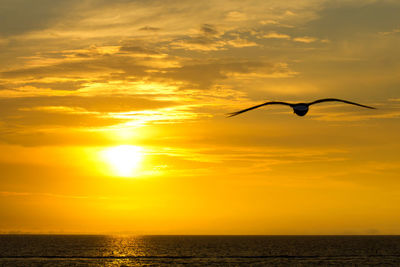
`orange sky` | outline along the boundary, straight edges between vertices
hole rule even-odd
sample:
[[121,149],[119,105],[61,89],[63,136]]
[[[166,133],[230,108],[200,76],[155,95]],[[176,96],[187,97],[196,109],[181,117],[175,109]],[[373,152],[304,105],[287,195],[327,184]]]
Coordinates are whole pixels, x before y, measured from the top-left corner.
[[[346,1],[280,1],[270,0],[228,1],[152,0],[146,1],[62,0],[2,0],[0,7],[0,211],[0,232],[67,233],[196,234],[400,234],[400,159],[399,155],[400,111],[400,5],[397,1],[350,0]],[[341,98],[377,107],[375,111],[338,103],[315,104],[304,118],[296,116],[286,106],[269,106],[227,119],[225,114],[270,100],[301,102],[326,97]]]

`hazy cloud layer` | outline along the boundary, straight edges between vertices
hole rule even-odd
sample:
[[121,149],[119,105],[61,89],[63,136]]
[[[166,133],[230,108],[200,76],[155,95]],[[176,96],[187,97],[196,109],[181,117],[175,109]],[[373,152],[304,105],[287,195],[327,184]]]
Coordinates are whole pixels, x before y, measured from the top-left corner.
[[[397,49],[400,36],[396,35],[399,23],[397,12],[400,7],[395,1],[347,1],[342,3],[326,1],[269,1],[231,2],[226,0],[193,2],[189,1],[127,1],[50,1],[42,0],[34,4],[21,1],[2,1],[0,30],[2,51],[0,55],[0,87],[2,121],[10,130],[15,125],[50,125],[55,123],[59,126],[96,127],[111,126],[133,117],[125,112],[159,112],[161,108],[185,109],[177,121],[189,119],[197,112],[200,118],[219,114],[267,99],[284,98],[290,95],[291,100],[329,96],[348,97],[353,99],[361,93],[360,100],[368,103],[379,94],[375,88],[380,87],[379,102],[398,97],[398,54]],[[335,120],[365,120],[357,115],[341,119],[342,112],[326,115],[324,109],[318,119]],[[398,118],[395,111],[382,111],[376,118]],[[370,43],[367,38],[376,38]],[[393,54],[386,56],[389,50]]]

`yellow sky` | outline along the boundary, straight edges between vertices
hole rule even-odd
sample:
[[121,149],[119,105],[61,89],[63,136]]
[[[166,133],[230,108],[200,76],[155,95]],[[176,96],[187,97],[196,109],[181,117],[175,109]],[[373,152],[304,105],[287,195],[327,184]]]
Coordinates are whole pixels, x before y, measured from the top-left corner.
[[[62,0],[2,0],[0,6],[0,210],[0,232],[69,233],[194,234],[400,234],[400,159],[399,154],[400,110],[400,3],[391,0],[301,1],[251,0],[247,1],[223,0],[152,0],[146,1]],[[305,102],[327,97],[341,98],[377,107],[375,111],[338,103],[315,104],[304,118],[296,116],[286,106],[270,106],[227,119],[225,114],[270,100]]]

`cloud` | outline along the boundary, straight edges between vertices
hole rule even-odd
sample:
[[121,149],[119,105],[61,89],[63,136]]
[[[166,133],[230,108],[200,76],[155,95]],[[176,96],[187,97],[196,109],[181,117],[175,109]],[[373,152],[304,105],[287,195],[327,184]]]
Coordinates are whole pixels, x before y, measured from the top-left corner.
[[[84,73],[88,74],[88,73],[100,75],[108,72],[117,66],[115,60],[117,59],[112,59],[108,60],[94,60],[75,62],[70,62],[55,64],[55,65],[25,68],[18,69],[6,71],[0,73],[0,77],[5,79],[16,78],[33,78],[54,77],[58,77],[64,74],[64,77],[73,77],[81,75]],[[106,64],[106,61],[111,64],[110,65]]]
[[138,29],[141,31],[145,31],[156,32],[161,30],[161,28],[148,26],[145,26]]
[[245,13],[237,11],[231,11],[226,14],[226,20],[229,21],[243,21],[247,19],[247,17]]
[[400,28],[397,28],[390,31],[380,32],[378,33],[385,36],[387,35],[391,35],[400,33]]
[[305,36],[303,37],[299,37],[293,38],[293,41],[297,42],[306,43],[311,43],[316,41],[318,39],[314,37]]
[[184,40],[179,40],[172,42],[171,43],[171,44],[173,48],[189,50],[208,51],[212,51],[225,50],[224,46],[227,44],[223,41],[212,39],[205,37],[192,37],[192,38]]
[[179,68],[171,68],[163,75],[168,78],[180,81],[186,81],[190,83],[189,86],[197,85],[200,88],[204,89],[208,88],[217,81],[226,79],[229,77],[233,77],[243,75],[262,75],[271,77],[278,76],[287,76],[289,70],[285,64],[264,62],[260,61],[235,61],[231,62],[224,62],[204,63],[185,65]]
[[32,31],[46,28],[49,25],[58,21],[62,17],[72,11],[71,7],[80,2],[75,0],[66,2],[61,0],[38,0],[34,2],[21,0],[17,1],[11,0],[2,0],[0,12],[0,36],[9,36],[21,34]]
[[[166,98],[168,93],[172,98],[183,94],[181,89],[203,89],[210,88],[218,81],[249,77],[290,77],[296,75],[286,63],[243,60],[194,60],[190,58],[171,56],[161,51],[152,44],[136,43],[128,39],[119,45],[93,46],[87,49],[72,49],[38,55],[38,60],[44,58],[45,63],[29,67],[17,68],[0,72],[0,77],[6,90],[0,91],[0,96],[7,97],[25,97],[38,95],[49,96],[53,94],[64,95],[107,95],[111,94],[147,95],[147,97],[162,97]],[[214,38],[220,38],[220,31],[213,26],[207,24],[200,27],[200,37],[191,39],[195,43],[209,48],[213,46],[206,45],[208,41],[215,42]],[[239,33],[234,38],[223,42],[224,46],[240,48],[257,46],[257,44],[241,38]],[[200,43],[205,40],[204,44]]]
[[208,24],[203,24],[200,28],[199,33],[194,35],[184,37],[180,39],[175,40],[169,44],[174,48],[178,48],[190,50],[209,51],[225,50],[226,43],[220,36],[221,34],[214,25]]
[[202,25],[200,30],[203,35],[210,36],[214,36],[218,35],[219,32],[218,31],[214,25],[208,24],[204,24]]
[[159,101],[127,96],[122,97],[114,96],[103,97],[99,96],[93,97],[65,96],[67,97],[42,97],[14,98],[0,99],[1,106],[0,113],[3,130],[10,131],[18,129],[23,125],[25,129],[31,127],[34,131],[39,127],[57,126],[62,127],[88,128],[95,127],[106,127],[134,120],[139,120],[140,116],[136,118],[116,116],[125,112],[156,110],[168,107],[174,107],[176,103],[168,101]]
[[140,56],[157,57],[166,57],[166,55],[161,53],[158,51],[154,49],[146,47],[140,46],[135,46],[123,45],[125,46],[121,46],[119,51],[130,55]]
[[10,98],[0,98],[0,112],[3,117],[7,116],[7,112],[12,112],[20,110],[22,108],[29,108],[51,106],[49,107],[58,106],[77,108],[82,108],[89,111],[100,112],[118,112],[138,110],[155,109],[177,105],[172,101],[160,101],[132,96],[123,96],[109,95],[107,96],[42,96],[32,97]]
[[400,111],[390,111],[392,112],[388,112],[377,114],[357,114],[346,112],[332,112],[327,114],[323,114],[317,113],[315,118],[316,120],[327,121],[340,121],[344,122],[361,121],[377,119],[396,119],[400,118]]
[[[157,65],[156,69],[160,66],[168,66],[169,59],[153,50],[137,47],[122,47],[122,53],[113,55],[103,54],[90,55],[90,57],[77,60],[66,60],[52,64],[47,64],[42,66],[24,67],[0,72],[0,77],[3,81],[8,81],[9,85],[14,84],[18,86],[28,85],[42,88],[47,84],[59,88],[67,89],[67,87],[77,88],[85,82],[92,83],[97,79],[101,79],[109,76],[121,74],[126,77],[141,79],[150,75],[146,71],[152,68],[153,63]],[[16,82],[21,80],[30,81],[24,83]],[[171,63],[169,66],[175,66],[174,62],[170,61]],[[54,81],[58,79],[62,81]],[[162,61],[163,65],[160,64]]]
[[263,35],[262,38],[273,39],[291,39],[291,37],[289,35],[285,34],[278,33],[274,32],[270,32],[268,33]]
[[[0,18],[6,21],[0,25],[14,25],[14,27],[3,27],[5,31],[11,31],[7,34],[30,39],[42,39],[47,40],[69,37],[70,42],[77,43],[93,38],[104,39],[132,36],[148,36],[157,33],[159,38],[168,35],[186,35],[197,25],[206,23],[212,25],[219,23],[224,29],[236,27],[252,27],[262,21],[294,22],[304,20],[308,20],[319,7],[313,0],[309,0],[300,2],[291,0],[279,3],[272,1],[251,0],[250,2],[239,2],[231,3],[225,0],[218,0],[212,1],[208,0],[195,3],[189,0],[178,1],[170,0],[162,2],[155,0],[151,0],[144,3],[140,1],[126,1],[122,0],[110,2],[104,1],[62,1],[38,0],[37,5],[25,0],[14,1],[5,0]],[[85,35],[85,40],[78,39]]]
[[[331,148],[319,149],[314,149],[275,147],[261,145],[257,146],[225,146],[220,144],[216,147],[212,146],[193,148],[172,147],[154,148],[148,147],[148,153],[155,158],[162,158],[168,167],[163,171],[170,174],[190,175],[194,172],[198,172],[205,175],[214,173],[223,170],[223,172],[232,175],[253,175],[259,173],[260,169],[265,174],[294,164],[305,165],[317,162],[324,163],[341,162],[345,161],[346,151]],[[231,168],[226,168],[226,166],[236,166]]]
[[230,47],[239,48],[246,47],[250,47],[259,46],[256,42],[251,40],[246,36],[239,36],[242,35],[238,32],[222,32],[218,31],[216,27],[212,25],[208,24],[203,24],[200,29],[200,33],[196,35],[186,37],[183,39],[173,41],[171,45],[176,48],[182,48],[188,50],[211,51],[226,50]]
[[23,86],[31,86],[37,88],[42,88],[54,90],[61,90],[74,91],[79,89],[82,88],[86,81],[78,81],[70,80],[70,81],[50,82],[30,82],[22,84],[20,85]]
[[[390,104],[386,104],[383,108],[381,104],[368,104],[377,108],[376,110],[372,110],[362,109],[354,110],[354,108],[348,107],[341,105],[331,105],[324,107],[320,107],[316,110],[313,110],[312,115],[314,119],[324,121],[352,122],[357,121],[361,121],[383,119],[396,119],[400,118],[400,107],[395,103]],[[339,109],[348,109],[348,111],[342,112],[336,110]]]
[[277,25],[280,23],[275,20],[267,19],[269,20],[263,20],[259,22],[263,25]]
[[255,42],[240,38],[235,38],[237,39],[234,39],[227,41],[227,45],[228,44],[233,47],[237,48],[248,47],[252,47],[257,46],[259,45]]
[[[307,36],[299,37],[293,37],[287,34],[279,33],[273,31],[266,34],[261,35],[259,38],[269,39],[273,39],[290,40],[295,42],[306,43],[310,43],[314,42],[318,40],[318,38],[314,37]],[[327,43],[330,41],[325,39],[320,41],[323,43]]]
[[[228,6],[224,0],[198,2],[170,0],[166,2],[150,1],[144,4],[139,1],[98,2],[95,6],[93,1],[73,2],[57,18],[48,13],[48,19],[33,29],[16,33],[11,41],[17,45],[14,51],[21,50],[23,40],[31,49],[9,67],[4,65],[0,74],[2,90],[0,94],[5,97],[20,97],[57,94],[83,96],[128,95],[157,100],[163,99],[191,101],[199,98],[216,100],[217,88],[224,88],[227,99],[240,90],[264,84],[266,79],[279,78],[261,87],[269,93],[268,86],[277,88],[275,93],[286,91],[281,88],[294,88],[290,91],[298,91],[298,84],[307,84],[313,88],[319,87],[304,80],[297,69],[307,69],[307,57],[299,52],[304,46],[296,43],[313,43],[313,48],[319,49],[324,36],[313,24],[335,8],[324,2],[309,1],[267,2],[253,0],[251,4],[238,2]],[[53,103],[48,107],[68,107],[62,103]],[[88,11],[84,17],[70,10]],[[287,78],[296,77],[296,84],[292,84]],[[344,12],[355,7],[345,5]],[[276,41],[260,40],[257,36],[267,39],[276,39]],[[242,91],[253,94],[249,88]],[[206,94],[204,89],[215,90]],[[32,110],[37,113],[46,110]],[[291,24],[294,28],[284,27]],[[278,48],[273,44],[280,43]],[[63,40],[62,36],[70,36]]]
[[90,112],[82,108],[69,107],[65,106],[35,106],[37,107],[27,108],[20,108],[19,111],[42,111],[48,113],[53,113],[72,114],[92,114],[97,115],[100,113],[96,112]]
[[319,16],[314,20],[309,21],[307,28],[315,34],[323,39],[329,36],[329,39],[333,39],[338,40],[343,39],[347,40],[350,38],[358,38],[363,35],[368,35],[372,32],[384,32],[391,28],[398,26],[398,15],[400,11],[400,5],[395,1],[349,1],[345,3],[328,1],[323,4],[322,8],[319,12]]

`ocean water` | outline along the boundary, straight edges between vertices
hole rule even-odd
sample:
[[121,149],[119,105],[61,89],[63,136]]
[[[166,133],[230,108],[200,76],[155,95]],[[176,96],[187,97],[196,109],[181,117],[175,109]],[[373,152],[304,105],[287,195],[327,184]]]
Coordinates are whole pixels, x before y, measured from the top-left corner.
[[0,235],[0,266],[166,266],[170,265],[175,266],[282,266],[400,266],[400,236],[105,236],[83,235]]

